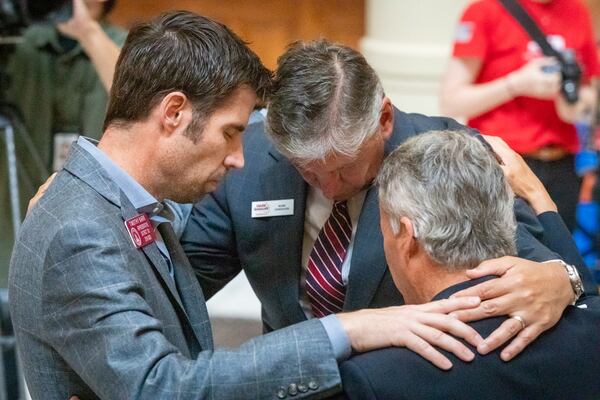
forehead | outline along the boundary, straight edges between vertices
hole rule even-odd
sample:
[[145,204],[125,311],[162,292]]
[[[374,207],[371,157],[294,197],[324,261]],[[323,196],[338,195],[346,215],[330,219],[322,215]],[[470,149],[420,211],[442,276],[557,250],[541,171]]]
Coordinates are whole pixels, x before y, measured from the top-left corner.
[[304,160],[291,160],[292,163],[300,169],[304,171],[316,173],[323,172],[331,172],[351,164],[357,160],[358,155],[353,157],[333,153],[328,155],[324,159],[312,160],[308,161]]
[[246,123],[250,113],[258,101],[255,91],[246,85],[244,85],[234,90],[232,94],[225,99],[222,104],[215,109],[210,116],[215,122],[226,123],[237,123],[241,122]]
[[313,160],[308,161],[304,160],[296,160],[292,159],[291,162],[298,168],[304,171],[316,173],[331,172],[342,168],[346,168],[358,164],[362,164],[373,161],[375,155],[379,145],[381,144],[381,138],[377,134],[364,141],[355,155],[351,156],[338,153],[331,153],[323,159]]

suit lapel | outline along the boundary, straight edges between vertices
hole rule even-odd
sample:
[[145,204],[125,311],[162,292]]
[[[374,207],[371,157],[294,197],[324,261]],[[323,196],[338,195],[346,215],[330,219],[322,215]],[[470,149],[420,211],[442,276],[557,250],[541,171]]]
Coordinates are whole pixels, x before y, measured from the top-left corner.
[[174,276],[177,288],[185,308],[196,338],[202,349],[207,350],[212,350],[214,346],[211,327],[204,297],[201,288],[189,262],[181,250],[183,255],[182,260],[184,265],[174,265]]
[[[170,276],[167,263],[155,243],[142,247],[142,250],[159,279],[163,284],[171,298],[175,309],[181,319],[183,329],[193,328],[192,336],[198,342],[203,349],[213,349],[211,329],[202,292],[189,265],[174,267],[175,274],[175,280]],[[95,190],[106,199],[121,209],[121,214],[124,220],[131,218],[139,213],[113,180],[109,177],[105,169],[97,162],[95,158],[77,144],[74,144],[64,169],[76,176]],[[197,344],[189,344],[192,352]],[[183,298],[179,297],[181,291]],[[194,284],[198,287],[191,288]],[[177,286],[181,287],[179,292]]]
[[[380,229],[379,220],[380,215],[379,211],[378,190],[376,186],[372,186],[366,194],[359,220],[354,244],[345,302],[344,310],[349,311],[367,307],[373,298],[386,271],[387,267],[383,246],[383,237]],[[388,156],[398,145],[411,135],[410,130],[403,128],[408,125],[405,119],[405,114],[394,108],[394,128],[391,136],[384,145],[384,157]]]
[[268,258],[274,264],[270,267],[277,273],[277,290],[279,294],[281,314],[287,318],[289,324],[296,323],[307,319],[299,303],[299,297],[301,270],[302,248],[304,229],[304,219],[307,185],[295,168],[291,165],[287,159],[274,151],[270,154],[277,162],[263,171],[261,182],[265,200],[294,199],[294,215],[290,216],[269,218],[268,228],[272,232],[276,232],[275,238],[270,244],[272,252]]
[[[195,356],[200,350],[198,343],[202,349],[213,349],[212,334],[204,300],[201,289],[188,287],[198,280],[194,276],[187,282],[187,269],[192,268],[188,265],[181,265],[173,264],[174,277],[170,275],[167,263],[156,244],[152,243],[141,249],[149,261],[149,263],[167,290],[174,303],[173,305],[181,319],[182,329],[187,330],[188,344],[191,354]],[[122,215],[125,220],[139,214],[125,195],[121,192]],[[197,297],[195,301],[191,301],[193,297]],[[174,254],[170,258],[174,260]]]
[[[160,252],[156,244],[153,243],[141,248],[142,252],[146,255],[151,265],[181,310],[185,315],[185,309],[179,295],[174,282],[168,271],[168,266],[164,258]],[[127,220],[139,214],[125,195],[121,191],[121,208],[123,219]]]
[[97,162],[95,158],[86,151],[78,144],[74,143],[71,148],[69,155],[64,165],[64,169],[73,175],[77,177],[83,182],[88,185],[111,203],[120,208],[120,190],[114,181],[108,177],[107,173],[103,167]]
[[383,240],[379,225],[378,191],[374,185],[368,191],[365,197],[357,228],[353,249],[344,310],[349,311],[366,307],[372,299],[387,268],[383,248]]

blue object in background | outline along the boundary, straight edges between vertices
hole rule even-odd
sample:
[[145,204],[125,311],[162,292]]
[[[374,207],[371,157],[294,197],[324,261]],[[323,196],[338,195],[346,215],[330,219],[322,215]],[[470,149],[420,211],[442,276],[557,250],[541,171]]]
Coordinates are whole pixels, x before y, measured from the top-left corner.
[[583,150],[575,155],[575,170],[578,176],[583,176],[586,172],[596,171],[598,167],[599,159],[597,151],[587,150]]
[[598,152],[595,148],[594,138],[592,134],[591,125],[583,120],[575,123],[577,133],[580,146],[580,150],[575,157],[575,167],[576,173],[580,176],[588,172],[597,170],[599,162],[598,156]]
[[594,276],[596,283],[600,284],[600,266],[598,263],[599,250],[597,246],[597,238],[600,228],[600,206],[594,202],[589,203],[579,203],[576,212],[577,227],[573,233],[573,238],[587,266]]
[[[600,206],[595,202],[588,203],[578,203],[576,211],[576,215],[577,227],[573,233],[573,238],[587,266],[591,271],[597,284],[600,284],[600,263],[599,259],[600,253],[599,245],[600,223]],[[575,157],[575,171],[580,177],[587,173],[597,171],[599,166],[599,158],[598,151],[595,147],[595,136],[590,123],[585,120],[582,120],[575,123],[577,133],[580,145],[580,150]]]

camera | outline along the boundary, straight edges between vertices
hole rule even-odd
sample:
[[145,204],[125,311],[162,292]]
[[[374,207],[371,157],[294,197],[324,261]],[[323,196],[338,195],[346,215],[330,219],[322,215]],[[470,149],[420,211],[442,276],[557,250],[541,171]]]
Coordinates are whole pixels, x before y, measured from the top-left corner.
[[579,97],[579,89],[581,80],[582,70],[575,57],[574,50],[568,49],[561,53],[562,56],[560,60],[562,80],[561,87],[561,92],[563,96],[568,103],[573,104],[577,102]]
[[32,24],[43,23],[51,23],[53,24],[66,21],[72,16],[72,0],[0,0],[0,36],[18,36],[23,29]]
[[579,98],[579,90],[582,72],[581,68],[575,57],[575,53],[571,48],[559,53],[558,64],[542,66],[542,71],[546,73],[555,73],[560,71],[561,75],[561,93],[565,99],[569,104],[573,104],[577,102]]

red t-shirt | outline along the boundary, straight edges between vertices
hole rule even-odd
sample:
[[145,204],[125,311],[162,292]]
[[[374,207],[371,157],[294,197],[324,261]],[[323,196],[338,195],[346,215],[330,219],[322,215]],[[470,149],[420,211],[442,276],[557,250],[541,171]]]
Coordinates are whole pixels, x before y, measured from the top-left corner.
[[[499,78],[521,67],[533,58],[542,56],[541,50],[520,25],[503,7],[498,0],[480,0],[473,3],[465,10],[458,27],[454,43],[453,56],[457,58],[474,57],[482,60],[482,66],[474,83],[485,83]],[[574,125],[561,121],[555,109],[554,101],[537,99],[526,97],[518,97],[468,121],[468,124],[484,133],[502,137],[515,151],[522,153],[531,152],[545,146],[559,146],[574,154],[578,149],[578,142]],[[578,0],[553,0],[548,3],[541,3],[530,0],[519,0],[520,3],[547,36],[550,43],[556,50],[573,49],[583,69],[584,81],[600,74],[594,38],[589,14],[584,5]]]

